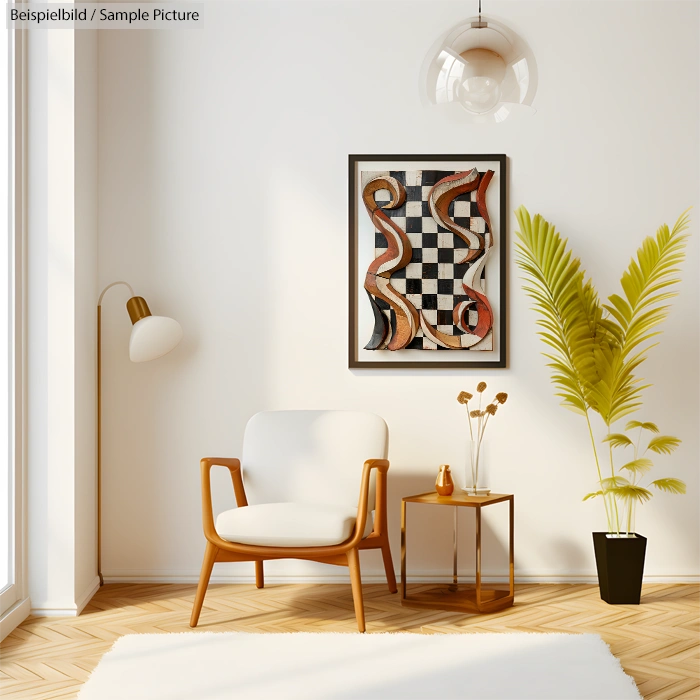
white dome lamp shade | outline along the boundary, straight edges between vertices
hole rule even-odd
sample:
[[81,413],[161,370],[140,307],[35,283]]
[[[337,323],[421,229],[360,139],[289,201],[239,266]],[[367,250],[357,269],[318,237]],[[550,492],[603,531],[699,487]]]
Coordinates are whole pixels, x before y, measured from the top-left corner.
[[182,328],[178,322],[171,318],[163,316],[153,316],[145,300],[141,297],[133,296],[127,303],[127,309],[133,325],[129,345],[129,355],[132,362],[144,362],[157,359],[168,353],[177,346],[182,338],[183,333]]
[[479,4],[479,15],[469,19],[443,34],[429,51],[423,64],[420,77],[421,97],[424,104],[438,106],[458,120],[476,123],[499,123],[515,112],[535,112],[532,104],[537,88],[537,68],[534,55],[524,40],[502,23],[482,16]]

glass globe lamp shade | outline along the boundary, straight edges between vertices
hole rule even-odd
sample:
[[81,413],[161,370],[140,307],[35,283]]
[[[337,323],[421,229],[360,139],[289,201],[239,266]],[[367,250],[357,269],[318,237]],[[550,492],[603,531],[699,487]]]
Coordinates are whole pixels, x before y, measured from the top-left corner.
[[462,76],[463,82],[458,86],[459,100],[467,111],[479,114],[485,114],[492,110],[500,101],[501,93],[501,86],[506,73],[506,66],[502,56],[488,49],[474,48],[463,52],[460,56],[465,64]]
[[129,354],[132,362],[144,362],[156,359],[168,353],[178,345],[183,335],[182,328],[178,322],[169,317],[149,315],[137,321],[133,324],[129,346]]
[[471,18],[445,33],[428,52],[421,71],[421,97],[424,104],[437,106],[455,112],[461,120],[479,123],[500,123],[515,111],[536,111],[531,107],[537,88],[537,69],[534,56],[525,41],[502,23],[482,16]]

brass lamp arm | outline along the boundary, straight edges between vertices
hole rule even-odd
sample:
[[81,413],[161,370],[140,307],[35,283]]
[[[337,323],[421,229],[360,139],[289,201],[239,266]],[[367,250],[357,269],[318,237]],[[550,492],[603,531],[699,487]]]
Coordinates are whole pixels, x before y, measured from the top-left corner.
[[101,293],[98,300],[98,306],[101,306],[103,297],[108,290],[113,287],[119,285],[125,285],[129,290],[132,298],[135,294],[133,288],[127,282],[121,281],[116,281],[106,286]]

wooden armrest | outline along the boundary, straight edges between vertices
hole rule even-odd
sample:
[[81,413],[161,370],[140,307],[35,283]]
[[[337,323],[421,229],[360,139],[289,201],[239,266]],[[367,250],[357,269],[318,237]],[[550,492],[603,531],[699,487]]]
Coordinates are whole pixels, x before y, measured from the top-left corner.
[[377,478],[376,489],[376,500],[375,504],[376,520],[374,531],[386,534],[387,519],[386,506],[386,491],[387,473],[391,463],[385,459],[371,459],[364,462],[357,518],[354,534],[350,543],[351,547],[355,547],[359,543],[363,536],[369,508],[369,488],[372,469],[377,469],[379,473]]
[[224,458],[214,457],[212,458],[203,458],[200,463],[202,467],[208,468],[212,466],[225,466],[232,470],[236,469],[240,469],[240,460],[237,458]]
[[215,466],[222,466],[229,469],[232,481],[237,507],[243,507],[248,505],[243,483],[239,458],[204,458],[200,460],[202,495],[202,508],[203,526],[205,537],[211,541],[220,541],[214,525],[210,477],[211,468]]

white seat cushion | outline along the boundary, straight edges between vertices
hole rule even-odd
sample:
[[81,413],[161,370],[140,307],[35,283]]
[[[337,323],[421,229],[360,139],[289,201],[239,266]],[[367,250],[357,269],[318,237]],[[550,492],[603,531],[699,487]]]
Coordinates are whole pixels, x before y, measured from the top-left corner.
[[[221,538],[231,542],[262,546],[295,547],[310,547],[336,545],[345,541],[350,537],[357,519],[357,509],[346,506],[287,502],[247,506],[222,512],[216,519],[216,530]],[[370,534],[373,528],[372,517],[369,513],[363,538]]]

